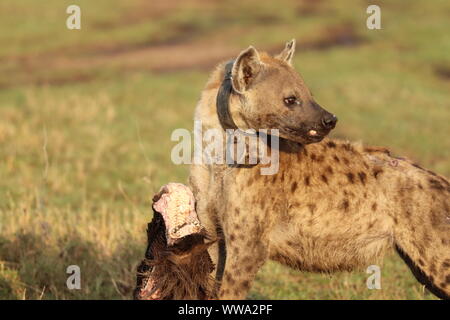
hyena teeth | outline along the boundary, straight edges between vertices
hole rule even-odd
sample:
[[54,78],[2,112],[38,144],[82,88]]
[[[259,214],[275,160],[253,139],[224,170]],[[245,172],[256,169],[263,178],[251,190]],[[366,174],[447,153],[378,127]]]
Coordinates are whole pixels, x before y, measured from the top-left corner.
[[312,136],[316,136],[317,135],[317,131],[313,130],[310,130],[308,133],[308,135]]

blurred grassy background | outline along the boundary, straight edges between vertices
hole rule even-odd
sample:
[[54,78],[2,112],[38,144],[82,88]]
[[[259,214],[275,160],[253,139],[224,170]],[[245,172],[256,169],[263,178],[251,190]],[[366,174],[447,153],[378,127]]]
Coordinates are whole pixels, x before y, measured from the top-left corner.
[[[150,197],[161,185],[171,181],[186,182],[188,167],[172,165],[170,133],[176,128],[191,128],[194,108],[211,69],[217,63],[235,56],[250,44],[273,53],[280,51],[286,41],[296,37],[298,44],[295,64],[321,104],[338,115],[340,122],[332,136],[392,147],[395,152],[412,158],[431,169],[449,177],[450,63],[450,3],[446,1],[364,1],[288,0],[269,2],[256,1],[156,0],[46,0],[1,0],[0,9],[0,299],[129,299],[134,286],[136,265],[144,255],[146,222],[150,221]],[[270,262],[263,268],[250,294],[250,298],[291,299],[434,299],[416,281],[400,260],[391,252],[382,268],[382,290],[367,290],[365,271],[327,275],[301,273]],[[80,5],[82,14],[82,30],[67,30],[65,9],[71,4]],[[367,30],[366,25],[368,4],[379,4],[382,11],[382,30]],[[66,267],[72,264],[81,266],[82,290],[66,289]]]

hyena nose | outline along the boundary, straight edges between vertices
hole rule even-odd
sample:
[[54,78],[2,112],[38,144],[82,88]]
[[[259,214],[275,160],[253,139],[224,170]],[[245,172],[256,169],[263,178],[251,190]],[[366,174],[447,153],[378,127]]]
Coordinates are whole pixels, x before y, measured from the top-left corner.
[[330,114],[326,116],[322,119],[322,124],[324,128],[329,129],[333,129],[335,126],[338,120],[336,116],[332,114]]

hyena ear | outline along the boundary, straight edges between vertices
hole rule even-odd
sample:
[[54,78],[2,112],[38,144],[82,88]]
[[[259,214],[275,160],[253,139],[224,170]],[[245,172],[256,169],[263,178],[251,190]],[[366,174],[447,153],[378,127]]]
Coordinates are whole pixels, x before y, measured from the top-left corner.
[[281,53],[276,56],[276,58],[286,62],[290,65],[292,65],[292,63],[291,62],[295,52],[295,47],[296,43],[295,39],[290,40],[292,41],[287,42],[284,49]]
[[242,93],[247,90],[251,83],[255,78],[259,72],[262,64],[258,52],[254,47],[250,46],[249,48],[241,52],[235,62],[232,69],[232,81],[233,89],[238,93]]

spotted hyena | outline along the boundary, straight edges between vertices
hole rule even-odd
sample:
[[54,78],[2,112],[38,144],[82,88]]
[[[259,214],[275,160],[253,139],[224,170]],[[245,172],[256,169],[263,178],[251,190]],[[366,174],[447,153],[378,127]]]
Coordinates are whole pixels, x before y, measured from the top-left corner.
[[[299,270],[319,272],[351,270],[377,263],[389,247],[394,247],[421,283],[440,298],[450,298],[450,220],[449,203],[450,185],[448,180],[406,159],[393,157],[387,149],[370,147],[324,138],[337,122],[336,118],[317,104],[304,82],[291,63],[296,44],[292,40],[281,53],[274,57],[250,47],[239,55],[231,65],[230,74],[226,75],[226,64],[221,64],[213,73],[203,92],[195,114],[195,119],[201,121],[204,130],[214,128],[224,131],[224,126],[231,121],[240,129],[275,128],[279,130],[279,171],[272,175],[261,175],[261,164],[242,166],[196,164],[191,167],[190,184],[196,199],[196,209],[202,223],[211,234],[223,240],[210,252],[217,266],[217,296],[222,299],[244,299],[258,270],[269,258]],[[228,121],[220,121],[216,108],[216,100],[224,79],[231,82]]]

